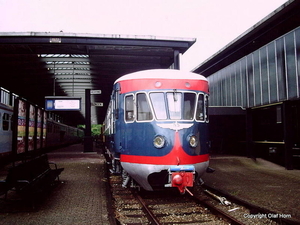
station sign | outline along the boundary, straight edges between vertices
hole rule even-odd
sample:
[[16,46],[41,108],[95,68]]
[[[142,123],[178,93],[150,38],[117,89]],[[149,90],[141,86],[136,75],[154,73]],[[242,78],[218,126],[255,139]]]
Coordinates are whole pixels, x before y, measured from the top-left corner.
[[59,37],[51,37],[49,42],[52,43],[61,43],[61,38]]
[[60,96],[46,96],[45,99],[45,109],[48,111],[80,111],[81,109],[81,98],[72,97]]
[[90,94],[101,94],[101,90],[92,90],[91,89]]
[[95,102],[91,104],[94,106],[99,107],[103,107],[103,103],[101,102]]

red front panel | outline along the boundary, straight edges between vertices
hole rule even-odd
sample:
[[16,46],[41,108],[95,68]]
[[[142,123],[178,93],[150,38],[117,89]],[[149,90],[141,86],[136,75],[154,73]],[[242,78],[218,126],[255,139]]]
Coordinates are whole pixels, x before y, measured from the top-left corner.
[[146,78],[148,79],[144,79],[124,80],[120,81],[121,91],[121,93],[125,93],[132,92],[140,90],[151,90],[170,89],[172,90],[175,89],[195,90],[202,91],[208,94],[208,85],[207,81],[203,80],[199,80],[171,79],[162,79]]

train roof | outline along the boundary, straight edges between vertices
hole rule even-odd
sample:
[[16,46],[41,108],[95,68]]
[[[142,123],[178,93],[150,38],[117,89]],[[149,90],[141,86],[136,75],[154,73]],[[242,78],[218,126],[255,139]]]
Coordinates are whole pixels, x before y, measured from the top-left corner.
[[207,81],[207,80],[204,76],[194,73],[186,71],[183,71],[171,69],[153,69],[149,70],[145,70],[132,73],[123,76],[116,80],[115,83],[126,80],[146,79],[174,79],[193,80],[202,80]]

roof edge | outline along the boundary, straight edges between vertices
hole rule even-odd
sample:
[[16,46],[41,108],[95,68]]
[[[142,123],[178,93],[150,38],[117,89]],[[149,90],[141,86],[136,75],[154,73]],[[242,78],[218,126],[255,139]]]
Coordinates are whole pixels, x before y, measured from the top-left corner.
[[0,32],[0,37],[3,36],[16,36],[45,37],[77,37],[88,38],[119,39],[133,39],[152,40],[156,40],[175,41],[192,42],[196,42],[196,38],[182,37],[170,37],[166,36],[144,35],[137,35],[115,34],[108,34],[86,33],[76,33],[54,32],[39,32],[29,31],[27,32]]

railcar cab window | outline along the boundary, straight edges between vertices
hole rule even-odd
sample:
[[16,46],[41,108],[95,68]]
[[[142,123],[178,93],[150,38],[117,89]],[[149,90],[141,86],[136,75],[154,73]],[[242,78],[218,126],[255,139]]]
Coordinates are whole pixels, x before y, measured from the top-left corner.
[[182,116],[181,115],[182,109],[181,111],[182,97],[182,93],[178,93],[175,89],[174,92],[168,93],[167,94],[167,100],[168,104],[169,112],[170,119],[177,119],[177,120],[181,119]]
[[129,94],[125,96],[125,115],[124,117],[126,122],[141,121],[151,121],[154,117],[150,105],[150,101],[156,120],[188,120],[190,121],[195,119],[198,121],[208,121],[207,113],[208,103],[208,95],[205,95],[202,93],[197,94],[193,92],[179,92],[176,90],[166,92],[155,92],[145,93]]
[[186,93],[176,92],[176,90],[175,89],[173,93],[167,93],[168,106],[169,110],[170,119],[187,120],[193,120],[194,118],[195,105],[196,95],[195,93]]
[[184,93],[184,100],[183,113],[184,111],[183,118],[185,120],[193,120],[194,116],[195,109],[196,95],[195,93]]
[[199,94],[198,97],[197,105],[196,116],[196,120],[201,121],[208,121],[208,115],[207,117],[208,107],[208,95],[203,96],[205,95],[203,94]]
[[209,122],[208,111],[209,104],[209,100],[208,95],[205,95],[205,121],[208,122]]
[[194,116],[196,101],[196,94],[189,92],[179,92],[175,90],[172,92],[166,92],[168,93],[160,92],[153,92],[149,94],[150,98],[154,111],[157,120],[164,120],[168,119],[175,120],[193,120]]
[[197,105],[196,120],[204,121],[204,95],[200,94],[199,93]]
[[153,118],[153,117],[149,103],[147,100],[147,97],[145,93],[138,93],[137,96],[137,120],[139,121],[143,121],[152,120]]
[[167,118],[167,113],[165,100],[164,93],[160,92],[150,93],[150,97],[154,111],[155,115],[158,120],[166,120]]
[[[137,93],[136,96],[136,103],[134,97],[134,95],[133,94],[125,96],[125,121],[128,122],[133,122],[135,119],[135,116],[136,118],[137,121],[149,121],[153,119],[153,115],[150,107],[149,102],[147,99],[147,97],[146,93]],[[136,106],[136,111],[135,110],[135,104]],[[136,113],[136,117],[135,115],[135,111]]]

